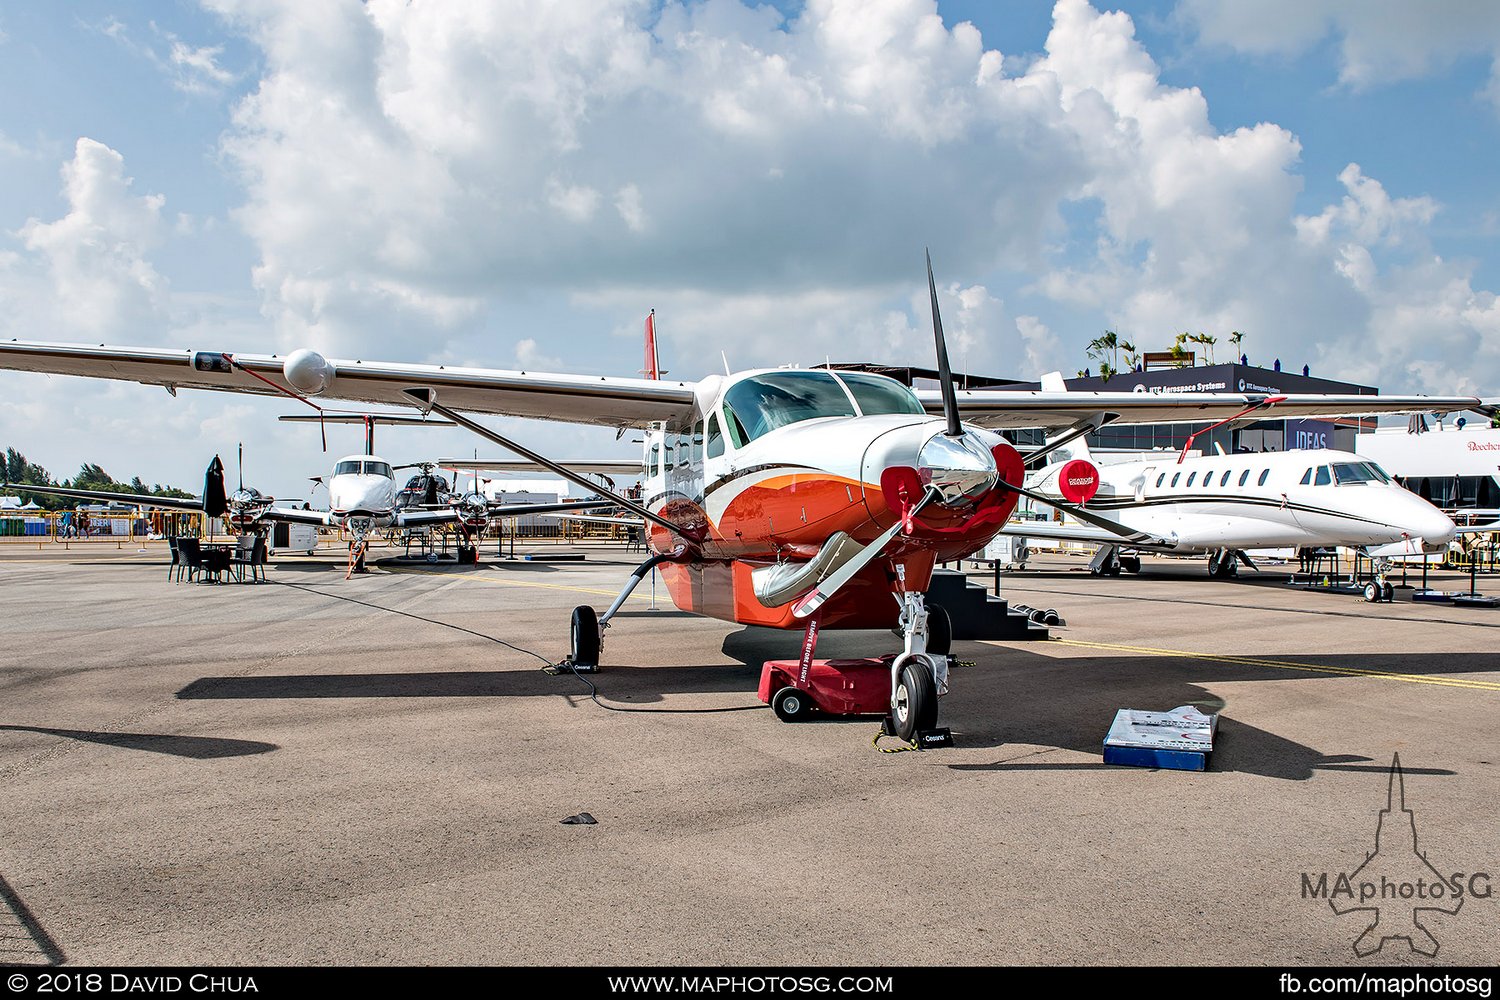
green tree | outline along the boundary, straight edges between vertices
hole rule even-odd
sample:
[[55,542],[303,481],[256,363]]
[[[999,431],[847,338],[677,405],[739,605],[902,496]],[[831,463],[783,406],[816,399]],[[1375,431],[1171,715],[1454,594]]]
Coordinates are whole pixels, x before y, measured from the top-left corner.
[[1229,335],[1228,340],[1231,345],[1233,345],[1236,359],[1244,355],[1242,344],[1245,334],[1239,331],[1234,331]]

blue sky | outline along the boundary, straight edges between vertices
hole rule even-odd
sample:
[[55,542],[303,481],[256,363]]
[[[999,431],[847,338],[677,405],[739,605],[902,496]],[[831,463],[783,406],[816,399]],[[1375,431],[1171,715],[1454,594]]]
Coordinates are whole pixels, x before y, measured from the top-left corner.
[[[848,360],[927,361],[921,247],[931,245],[955,354],[977,371],[1020,377],[1084,367],[1083,344],[1107,327],[1157,349],[1181,331],[1245,332],[1249,355],[1404,391],[1500,393],[1499,195],[1491,180],[1500,126],[1500,7],[1466,0],[1417,7],[1407,3],[1167,0],[1116,5],[830,0],[763,8],[728,0],[687,5],[599,0],[542,6],[483,3],[173,3],[0,4],[0,299],[0,336],[267,352],[311,345],[332,355],[624,374],[638,370],[640,320],[656,308],[668,367],[689,378],[721,367]],[[191,483],[214,450],[260,456],[264,486],[284,492],[328,463],[306,430],[276,424],[277,403],[0,373],[0,439],[63,476],[90,460],[121,476]],[[574,456],[614,452],[612,435],[518,423],[515,432]],[[473,450],[465,437],[389,440],[398,458]]]

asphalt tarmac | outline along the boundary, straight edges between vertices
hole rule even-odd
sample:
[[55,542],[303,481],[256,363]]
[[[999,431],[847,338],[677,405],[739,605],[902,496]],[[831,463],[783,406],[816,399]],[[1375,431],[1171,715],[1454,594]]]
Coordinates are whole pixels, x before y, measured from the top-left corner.
[[[566,653],[569,609],[582,602],[605,608],[638,556],[596,545],[583,563],[486,562],[478,568],[384,565],[348,581],[333,557],[274,558],[266,585],[168,583],[163,553],[74,546],[66,552],[0,548],[0,964],[981,964],[1493,964],[1500,960],[1500,803],[1500,611],[1364,601],[1291,589],[1274,580],[1208,581],[1199,562],[1149,560],[1141,577],[1091,578],[1079,558],[1049,557],[1002,583],[1007,597],[1061,611],[1068,623],[1043,644],[964,643],[942,711],[956,748],[885,755],[872,748],[875,718],[780,723],[755,697],[761,660],[795,656],[801,634],[765,632],[682,614],[643,587],[608,633],[596,704],[582,679],[541,670]],[[1217,748],[1206,773],[1104,766],[1099,746],[1117,709],[1189,705],[1222,712]],[[897,647],[890,633],[826,633],[818,655],[872,655]],[[1387,898],[1307,898],[1303,885],[1346,873]],[[1383,817],[1395,754],[1403,767],[1405,806]],[[1435,871],[1471,892],[1431,898]],[[598,825],[560,823],[588,811]]]

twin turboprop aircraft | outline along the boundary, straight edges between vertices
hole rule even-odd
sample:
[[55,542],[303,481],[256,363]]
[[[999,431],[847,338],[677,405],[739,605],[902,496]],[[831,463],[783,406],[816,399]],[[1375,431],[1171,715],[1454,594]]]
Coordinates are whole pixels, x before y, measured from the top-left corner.
[[[176,389],[194,388],[402,405],[437,414],[601,496],[647,522],[650,553],[604,615],[582,606],[572,613],[572,662],[598,664],[602,634],[637,583],[658,566],[677,607],[734,622],[783,628],[899,628],[904,648],[891,664],[891,717],[903,739],[936,725],[938,692],[946,687],[948,660],[941,622],[932,626],[924,594],[937,561],[955,561],[980,549],[1000,530],[1025,489],[1021,456],[995,432],[1009,428],[1062,428],[1075,437],[1105,423],[1199,422],[1233,418],[1266,400],[1241,394],[1145,394],[956,389],[949,365],[929,262],[928,276],[941,389],[921,394],[881,375],[775,368],[681,382],[328,359],[306,348],[286,357],[23,342],[0,343],[0,368],[129,380]],[[646,488],[642,501],[625,498],[465,415],[495,414],[647,430]],[[1297,417],[1473,409],[1481,403],[1474,397],[1278,396],[1277,416]],[[1084,521],[1115,523],[1081,510]]]

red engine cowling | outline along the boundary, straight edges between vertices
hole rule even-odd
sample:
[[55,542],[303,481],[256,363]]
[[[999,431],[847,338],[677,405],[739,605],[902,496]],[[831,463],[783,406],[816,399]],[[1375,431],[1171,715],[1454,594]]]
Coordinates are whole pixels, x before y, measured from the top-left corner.
[[1058,482],[1059,492],[1065,500],[1077,505],[1085,504],[1094,497],[1100,487],[1100,478],[1098,470],[1092,463],[1081,459],[1076,459],[1064,464],[1059,473]]

